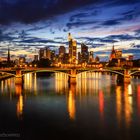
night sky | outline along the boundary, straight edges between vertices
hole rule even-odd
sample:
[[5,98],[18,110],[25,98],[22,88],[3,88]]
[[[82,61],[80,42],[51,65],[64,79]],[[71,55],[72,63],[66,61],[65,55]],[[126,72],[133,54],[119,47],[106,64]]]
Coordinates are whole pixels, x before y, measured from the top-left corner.
[[43,47],[48,46],[53,49],[57,52],[60,45],[65,45],[65,47],[68,47],[68,41],[67,39],[69,31],[76,40],[78,44],[78,48],[80,48],[80,43],[84,43],[97,55],[103,60],[108,60],[111,49],[114,43],[116,49],[122,49],[125,58],[129,54],[134,54],[134,59],[140,58],[140,0],[0,0],[0,57],[4,57],[7,56],[7,46],[9,45],[11,52],[12,59],[20,55],[27,55],[28,59],[38,52],[39,48]]

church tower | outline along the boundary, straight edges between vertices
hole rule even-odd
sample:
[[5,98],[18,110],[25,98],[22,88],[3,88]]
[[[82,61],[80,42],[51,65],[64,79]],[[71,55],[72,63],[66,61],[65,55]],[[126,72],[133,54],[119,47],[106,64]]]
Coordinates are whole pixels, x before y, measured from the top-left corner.
[[111,59],[116,58],[115,53],[114,44],[112,47],[112,51],[110,56],[110,60],[113,60]]

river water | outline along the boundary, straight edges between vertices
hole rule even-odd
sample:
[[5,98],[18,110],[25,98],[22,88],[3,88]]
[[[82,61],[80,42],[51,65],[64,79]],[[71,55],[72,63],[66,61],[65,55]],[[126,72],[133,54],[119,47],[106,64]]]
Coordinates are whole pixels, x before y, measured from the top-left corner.
[[66,74],[58,73],[52,74],[45,73],[41,76],[39,73],[31,74],[26,74],[24,78],[24,85],[15,85],[14,78],[7,79],[0,82],[0,138],[7,137],[13,139],[15,138],[20,139],[41,139],[46,140],[61,139],[70,140],[74,139],[83,140],[105,139],[120,140],[127,140],[139,139],[140,135],[140,79],[136,78],[132,78],[131,83],[118,85],[116,82],[116,75],[112,75],[92,72],[86,73],[87,72],[77,75],[77,81],[76,85],[68,85],[68,78]]

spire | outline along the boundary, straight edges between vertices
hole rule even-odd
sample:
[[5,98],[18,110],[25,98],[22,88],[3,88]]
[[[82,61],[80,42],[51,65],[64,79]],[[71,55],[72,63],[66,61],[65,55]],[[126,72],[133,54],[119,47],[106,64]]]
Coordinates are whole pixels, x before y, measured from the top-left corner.
[[113,43],[112,50],[112,54],[115,53],[115,48]]
[[114,57],[115,59],[115,51],[114,44],[113,44],[111,53],[110,58],[111,61]]
[[72,39],[71,33],[68,33],[68,40],[71,41]]
[[112,52],[115,50],[114,46],[114,42],[113,44],[112,48]]

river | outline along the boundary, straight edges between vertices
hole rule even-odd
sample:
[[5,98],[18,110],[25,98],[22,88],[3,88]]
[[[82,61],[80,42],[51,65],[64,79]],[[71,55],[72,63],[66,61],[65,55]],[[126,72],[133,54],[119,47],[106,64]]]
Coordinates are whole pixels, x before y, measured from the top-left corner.
[[[112,75],[92,72],[84,73],[77,75],[77,84],[68,85],[68,78],[66,74],[60,73],[44,73],[42,76],[38,73],[30,74],[26,74],[24,78],[24,85],[15,85],[14,78],[10,78],[2,81],[0,81],[0,137],[8,137],[20,139],[43,139],[50,140],[57,139],[55,140],[61,139],[70,140],[74,139],[83,140],[103,139],[122,140],[129,140],[138,139],[140,136],[140,79],[136,78],[132,78],[131,83],[118,85],[116,82],[116,75]],[[13,134],[13,137],[8,135]]]

